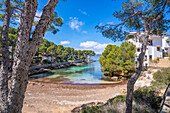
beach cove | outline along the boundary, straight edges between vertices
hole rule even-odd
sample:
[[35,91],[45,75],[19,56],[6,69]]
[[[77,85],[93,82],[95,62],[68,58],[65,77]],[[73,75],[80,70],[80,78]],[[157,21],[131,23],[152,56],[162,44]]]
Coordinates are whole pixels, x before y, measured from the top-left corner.
[[121,82],[115,82],[100,80],[103,75],[101,71],[101,69],[99,61],[98,62],[99,57],[94,57],[93,56],[92,61],[96,60],[94,61],[96,62],[86,63],[76,66],[66,67],[64,68],[51,70],[51,72],[39,73],[40,74],[31,75],[30,78],[27,89],[26,94],[25,100],[24,102],[23,113],[35,113],[39,112],[44,113],[69,113],[76,107],[85,104],[93,102],[98,103],[104,103],[109,99],[122,94],[126,93],[126,81],[119,83]]

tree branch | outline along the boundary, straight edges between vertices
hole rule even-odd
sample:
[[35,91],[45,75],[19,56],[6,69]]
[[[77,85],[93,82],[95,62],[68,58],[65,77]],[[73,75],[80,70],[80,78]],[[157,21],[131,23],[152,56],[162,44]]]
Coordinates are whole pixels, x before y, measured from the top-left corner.
[[38,49],[38,48],[44,35],[46,31],[52,15],[56,6],[57,5],[59,0],[49,0],[47,4],[44,6],[42,14],[38,23],[39,24],[37,24],[32,36],[32,41],[31,39],[30,45],[36,45],[34,46],[36,47],[30,46],[30,50],[33,49],[39,50]]
[[167,5],[169,1],[170,0],[166,0],[166,1],[160,12],[157,16],[157,17],[152,20],[149,24],[150,27],[154,22],[155,22],[159,20],[163,14],[164,11],[166,6],[167,6]]
[[131,18],[137,15],[139,15],[137,14],[141,11],[138,11],[129,17],[123,22],[115,26],[113,29],[115,29],[121,25],[123,25]]
[[147,24],[145,16],[142,14],[142,12],[139,13],[141,14],[139,14],[143,21],[144,25],[145,31],[148,31],[148,24]]
[[22,11],[20,12],[24,12],[24,10],[20,8],[16,7],[12,7],[13,11],[14,10],[16,9]]
[[36,16],[34,17],[38,18],[40,18],[42,17]]

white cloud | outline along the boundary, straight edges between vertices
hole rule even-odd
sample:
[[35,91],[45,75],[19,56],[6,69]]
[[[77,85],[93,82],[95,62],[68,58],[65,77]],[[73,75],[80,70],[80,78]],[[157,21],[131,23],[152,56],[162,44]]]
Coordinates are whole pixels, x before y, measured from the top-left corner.
[[86,12],[81,10],[80,8],[79,11],[80,12],[85,15],[87,15],[87,13]]
[[82,33],[87,34],[89,32],[85,31],[82,31]]
[[[80,47],[82,47],[82,49],[86,49],[95,51],[96,54],[102,54],[102,53],[108,44],[109,43],[103,43],[103,44],[98,42],[92,41],[88,41],[80,43]],[[81,49],[80,48],[80,50],[81,50]]]
[[89,48],[89,47],[93,47],[99,44],[98,43],[98,42],[91,41],[88,41],[80,43],[80,47]]
[[104,24],[101,22],[100,21],[99,26],[102,26]]
[[42,14],[42,12],[37,10],[36,13],[36,18],[35,16],[34,21],[39,21]]
[[103,51],[95,51],[96,54],[102,54]]
[[63,45],[70,44],[70,41],[61,41],[60,44]]
[[18,18],[14,20],[17,22],[20,23],[20,18]]
[[114,22],[108,22],[105,24],[114,24]]
[[68,23],[71,29],[72,27],[73,31],[74,29],[79,30],[79,28],[83,25],[85,24],[81,21],[79,21],[77,17],[72,18],[74,17],[70,17],[68,18],[72,20]]
[[105,47],[109,44],[101,44],[99,43],[98,45],[94,46],[94,49],[105,49]]

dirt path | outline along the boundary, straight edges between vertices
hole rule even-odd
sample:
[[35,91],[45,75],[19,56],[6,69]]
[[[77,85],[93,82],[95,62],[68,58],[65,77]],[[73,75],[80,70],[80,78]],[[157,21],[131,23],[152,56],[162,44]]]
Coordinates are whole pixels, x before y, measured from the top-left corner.
[[70,113],[73,108],[78,106],[84,104],[91,102],[105,102],[110,98],[112,98],[118,95],[122,94],[122,91],[126,90],[126,84],[112,85],[102,85],[98,86],[84,85],[69,85],[53,84],[43,83],[29,82],[28,87],[26,93],[25,101],[24,102],[23,113]]

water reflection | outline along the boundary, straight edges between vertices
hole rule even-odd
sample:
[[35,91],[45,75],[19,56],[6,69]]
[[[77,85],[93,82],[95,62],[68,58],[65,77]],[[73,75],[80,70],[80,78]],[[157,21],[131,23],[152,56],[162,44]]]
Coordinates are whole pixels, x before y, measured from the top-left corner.
[[66,68],[55,70],[52,71],[52,73],[44,73],[33,75],[31,79],[34,81],[45,82],[59,83],[74,84],[94,84],[109,83],[113,83],[114,82],[108,81],[101,80],[102,75],[103,77],[103,72],[102,74],[101,69],[99,61],[98,62],[99,57],[93,57],[91,58],[96,60],[97,61],[92,63],[79,66],[77,66]]

